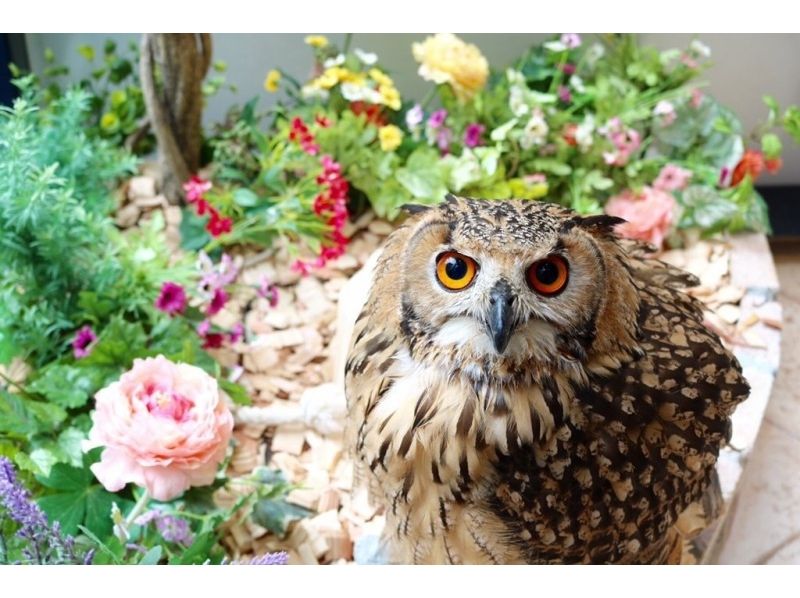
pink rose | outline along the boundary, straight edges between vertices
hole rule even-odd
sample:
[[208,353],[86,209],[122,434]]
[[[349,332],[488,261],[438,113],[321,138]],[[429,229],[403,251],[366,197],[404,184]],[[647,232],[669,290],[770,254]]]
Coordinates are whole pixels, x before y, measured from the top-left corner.
[[183,363],[174,363],[162,356],[135,360],[132,369],[96,394],[96,407],[92,417],[93,425],[85,448],[104,447],[100,462],[90,467],[105,489],[113,492],[121,490],[129,481],[144,487],[155,500],[167,501],[177,497],[190,487],[211,484],[224,457],[232,433],[233,417],[221,397],[216,380],[199,368]]
[[671,194],[661,190],[646,186],[641,193],[637,195],[628,190],[610,199],[605,208],[607,214],[623,218],[626,222],[617,226],[616,231],[624,237],[646,241],[657,247],[661,247],[664,239],[673,224],[676,202]]

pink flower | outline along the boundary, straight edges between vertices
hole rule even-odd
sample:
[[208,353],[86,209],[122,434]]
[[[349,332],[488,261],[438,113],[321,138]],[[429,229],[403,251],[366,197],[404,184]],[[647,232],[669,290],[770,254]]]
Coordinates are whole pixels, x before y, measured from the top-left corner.
[[449,153],[450,145],[452,138],[452,131],[446,127],[442,127],[437,131],[436,136],[436,143],[443,155]]
[[627,128],[623,125],[619,118],[614,117],[600,130],[613,144],[615,151],[611,152],[603,152],[604,159],[607,164],[617,166],[624,166],[628,161],[631,155],[639,149],[641,142],[641,136],[635,129]]
[[616,231],[624,237],[646,241],[657,247],[661,246],[673,223],[677,204],[672,195],[665,191],[646,186],[638,196],[629,190],[610,199],[605,208],[607,214],[623,218],[626,222],[617,226]]
[[560,39],[561,43],[568,49],[574,49],[580,46],[582,42],[581,37],[576,33],[563,33]]
[[695,109],[699,108],[702,102],[704,95],[702,91],[698,88],[694,88],[691,93],[691,97],[690,102],[691,107]]
[[485,131],[485,126],[479,123],[472,123],[466,127],[464,135],[464,146],[471,148],[481,145],[482,141],[481,137]]
[[574,74],[576,71],[576,67],[574,64],[570,63],[566,63],[561,66],[561,68],[562,72],[568,76]]
[[276,286],[265,276],[261,281],[257,293],[259,296],[268,300],[270,307],[274,308],[277,306],[279,297],[279,292]]
[[100,461],[90,467],[103,486],[110,492],[117,492],[130,482],[145,488],[154,499],[161,501],[173,500],[190,487],[212,484],[219,465],[224,459],[233,428],[233,417],[221,397],[216,380],[201,369],[191,365],[174,363],[160,356],[135,360],[132,369],[95,395],[96,407],[92,415],[93,425],[83,450],[104,446]]
[[671,102],[664,100],[660,100],[655,106],[653,110],[653,115],[660,118],[661,126],[669,126],[675,121],[677,116],[673,105]]
[[228,295],[222,288],[215,289],[211,300],[206,310],[206,314],[209,316],[213,316],[220,312],[228,300]]
[[243,338],[244,332],[244,327],[241,322],[237,322],[229,332],[229,337],[230,343],[234,344],[238,342]]
[[203,198],[204,193],[212,188],[212,183],[194,174],[187,182],[183,184],[183,188],[186,194],[186,199],[188,203],[193,203],[198,200]]
[[561,85],[563,86],[559,86],[558,93],[558,99],[565,103],[570,103],[572,99],[570,90],[567,86]]
[[230,255],[224,253],[220,261],[215,267],[207,255],[202,254],[201,263],[205,271],[198,286],[202,290],[213,291],[219,288],[222,288],[234,282],[238,275],[239,270]]
[[211,324],[208,319],[204,319],[198,324],[196,329],[199,336],[204,337],[207,335],[210,330]]
[[155,307],[160,310],[172,316],[182,313],[185,309],[187,304],[187,298],[183,287],[177,283],[171,282],[165,282],[162,286],[160,293],[155,302]]
[[436,129],[442,126],[446,119],[448,114],[446,109],[440,109],[433,112],[429,118],[427,123],[430,128]]
[[73,354],[76,359],[80,359],[88,356],[91,352],[92,344],[97,339],[96,335],[90,326],[86,325],[78,330],[72,342]]
[[680,167],[674,164],[667,164],[661,170],[652,185],[656,189],[668,192],[684,189],[693,175],[692,171]]

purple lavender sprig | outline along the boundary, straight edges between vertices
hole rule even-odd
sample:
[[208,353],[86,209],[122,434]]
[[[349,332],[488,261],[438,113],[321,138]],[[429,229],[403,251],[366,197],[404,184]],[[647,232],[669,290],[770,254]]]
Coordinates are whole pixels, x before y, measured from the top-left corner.
[[289,556],[287,552],[282,551],[280,552],[274,552],[247,558],[231,560],[224,559],[221,564],[226,565],[287,565]]
[[[13,466],[7,458],[0,456],[0,514],[0,563],[9,562],[11,546],[19,547],[24,563],[41,564],[91,564],[94,554],[93,549],[82,555],[76,554],[74,538],[61,532],[60,524],[56,522],[51,526],[42,510],[30,497],[28,492],[18,480]],[[3,535],[5,524],[9,519],[19,526],[13,537],[8,538]]]

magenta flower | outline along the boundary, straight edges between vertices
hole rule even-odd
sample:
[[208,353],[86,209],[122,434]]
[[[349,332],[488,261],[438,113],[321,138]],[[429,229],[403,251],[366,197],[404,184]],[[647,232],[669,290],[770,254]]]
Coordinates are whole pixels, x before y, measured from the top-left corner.
[[485,131],[485,126],[479,123],[472,123],[466,127],[464,135],[464,145],[470,148],[473,148],[482,144],[482,136]]
[[570,103],[572,98],[570,91],[568,87],[561,85],[558,90],[558,96],[561,101],[565,103]]
[[443,154],[449,153],[450,148],[450,144],[452,140],[452,131],[446,127],[442,127],[437,131],[436,136],[436,143],[438,147]]
[[196,175],[194,175],[182,186],[186,194],[186,199],[188,203],[193,203],[199,199],[202,199],[205,192],[211,189],[212,183],[203,179]]
[[570,63],[566,63],[561,66],[561,71],[565,74],[569,76],[575,73],[576,71],[576,67],[574,64]]
[[428,126],[434,129],[441,127],[444,123],[446,119],[448,114],[446,109],[439,109],[432,113],[428,120]]
[[561,43],[568,49],[574,49],[580,46],[582,42],[581,37],[576,33],[564,33],[561,37]]
[[266,277],[264,277],[261,282],[257,292],[259,296],[268,300],[270,307],[274,308],[277,306],[279,297],[279,292],[276,286]]
[[225,305],[228,299],[228,296],[224,290],[220,288],[216,288],[206,311],[207,316],[212,316],[218,313]]
[[78,330],[72,342],[73,354],[76,359],[80,359],[86,357],[91,353],[92,345],[97,338],[91,327],[87,325]]
[[155,307],[171,316],[174,316],[181,313],[185,310],[187,303],[187,298],[184,288],[179,284],[172,282],[165,282],[162,286],[160,293],[155,302]]

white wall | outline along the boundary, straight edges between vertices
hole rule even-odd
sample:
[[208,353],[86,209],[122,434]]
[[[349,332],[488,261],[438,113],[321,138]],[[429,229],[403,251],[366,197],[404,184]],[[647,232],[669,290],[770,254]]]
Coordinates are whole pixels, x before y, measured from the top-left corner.
[[[699,34],[699,38],[711,47],[713,65],[704,77],[711,83],[707,90],[731,108],[742,118],[746,132],[767,115],[761,98],[764,93],[772,95],[784,106],[791,103],[800,104],[800,34]],[[210,100],[204,118],[207,123],[220,121],[230,103],[245,101],[258,94],[261,98],[261,105],[266,106],[278,98],[263,91],[262,83],[268,70],[277,66],[301,80],[308,76],[311,64],[311,51],[303,42],[304,34],[225,34],[213,34],[214,58],[228,62],[228,80],[239,88],[236,96],[225,90]],[[410,48],[412,42],[423,38],[425,34],[376,34],[355,34],[352,46],[379,53],[382,63],[391,73],[404,96],[422,98],[430,85],[418,77]],[[99,51],[105,38],[112,37],[122,46],[139,37],[133,34],[31,34],[27,36],[33,70],[41,71],[44,48],[52,48],[60,62],[69,65],[76,79],[87,75],[90,69],[75,49],[83,43],[94,44]],[[549,34],[461,34],[463,38],[478,45],[494,67],[504,67],[530,46],[546,38]],[[800,146],[785,138],[784,169],[777,175],[763,177],[762,184],[800,184]],[[686,34],[641,34],[642,42],[662,49],[687,46],[694,36]],[[331,41],[341,43],[344,34],[327,34]]]

